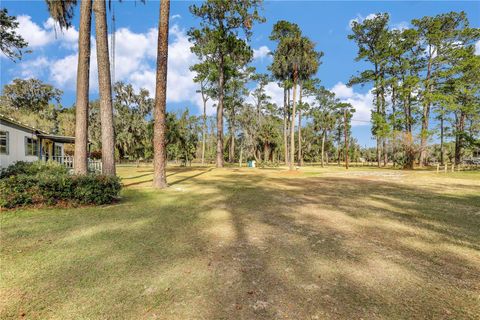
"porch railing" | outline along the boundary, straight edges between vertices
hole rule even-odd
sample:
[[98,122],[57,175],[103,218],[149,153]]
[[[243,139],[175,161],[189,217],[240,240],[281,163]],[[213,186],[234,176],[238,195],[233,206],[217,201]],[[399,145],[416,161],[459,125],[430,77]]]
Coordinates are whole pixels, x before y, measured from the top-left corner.
[[94,160],[89,158],[88,161],[88,169],[96,173],[101,173],[102,171],[102,162],[99,160]]
[[[68,168],[73,170],[74,168],[74,157],[72,156],[53,156],[46,158],[47,157],[42,157],[43,162],[44,161],[54,161],[63,165]],[[88,170],[92,172],[99,173],[103,172],[102,171],[102,163],[100,160],[96,160],[88,158]]]
[[62,164],[66,167],[70,169],[73,169],[74,167],[74,160],[73,156],[53,156],[51,157],[42,159],[45,160],[49,160],[54,161],[58,163]]

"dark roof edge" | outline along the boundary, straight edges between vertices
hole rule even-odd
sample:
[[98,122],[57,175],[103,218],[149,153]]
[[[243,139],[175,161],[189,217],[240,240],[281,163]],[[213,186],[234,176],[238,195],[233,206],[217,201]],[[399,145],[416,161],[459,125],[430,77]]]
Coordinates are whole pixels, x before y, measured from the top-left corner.
[[0,114],[0,119],[13,124],[24,128],[32,131],[36,133],[47,134],[47,132],[21,122],[16,120],[12,118],[10,118],[2,114]]

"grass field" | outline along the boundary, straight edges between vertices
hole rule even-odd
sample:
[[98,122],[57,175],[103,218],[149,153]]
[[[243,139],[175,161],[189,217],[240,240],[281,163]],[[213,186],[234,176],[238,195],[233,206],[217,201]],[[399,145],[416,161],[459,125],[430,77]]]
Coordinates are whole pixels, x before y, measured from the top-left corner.
[[480,319],[480,172],[443,173],[417,172],[368,168],[353,168],[348,171],[335,167],[324,169],[307,167],[296,172],[289,172],[284,169],[215,169],[210,167],[170,168],[168,172],[170,187],[163,192],[150,189],[152,171],[150,167],[119,167],[125,188],[120,203],[109,206],[68,209],[38,209],[1,212],[1,247],[0,318],[55,319],[400,319]]

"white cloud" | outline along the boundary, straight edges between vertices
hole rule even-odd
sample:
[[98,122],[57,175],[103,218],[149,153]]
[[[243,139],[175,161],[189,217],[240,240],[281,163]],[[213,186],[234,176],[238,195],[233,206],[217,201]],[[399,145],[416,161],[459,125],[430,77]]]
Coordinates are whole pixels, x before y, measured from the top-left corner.
[[339,83],[335,84],[331,91],[334,92],[337,98],[342,99],[349,98],[353,96],[354,94],[353,88],[347,86],[343,83],[341,82],[337,82]]
[[478,40],[475,45],[475,55],[480,55],[480,40]]
[[[69,90],[76,91],[77,66],[78,62],[78,53],[74,53],[57,60],[49,60],[49,80],[53,82],[55,85],[64,90]],[[90,66],[89,79],[90,79],[89,90],[92,93],[98,92],[98,72],[97,65],[96,42],[93,38],[91,42]]]
[[[185,32],[177,25],[173,25],[170,31],[169,57],[168,62],[167,89],[167,102],[189,102],[197,105],[199,109],[203,107],[200,96],[197,92],[198,85],[192,81],[196,74],[188,68],[197,62],[197,58],[190,50],[191,45]],[[131,70],[121,78],[119,74],[119,80],[124,79],[137,88],[146,88],[153,97],[155,93],[155,83],[156,71],[155,66],[157,50],[157,29],[150,29],[148,33],[143,35],[147,40],[145,50],[140,49],[138,55],[138,61],[131,61],[130,64],[138,64],[138,70]],[[138,47],[143,48],[141,40]],[[127,55],[124,59],[133,59]]]
[[[279,86],[276,82],[269,82],[265,87],[265,91],[267,95],[271,97],[271,102],[275,103],[278,106],[283,106],[284,101],[284,97],[283,88]],[[251,96],[249,102],[253,103],[253,99]]]
[[27,15],[21,15],[17,17],[18,23],[19,21],[18,33],[28,42],[29,48],[40,48],[57,41],[62,47],[67,49],[76,50],[78,43],[78,31],[73,27],[66,29],[61,29],[57,23],[51,18],[47,19],[43,25],[41,26],[31,20],[31,17]]
[[171,16],[170,20],[173,21],[175,19],[181,19],[181,15],[179,14],[175,14]]
[[[41,54],[39,58],[26,59],[19,62],[15,71],[23,77],[40,77],[65,91],[75,91],[78,57],[78,32],[74,27],[67,30],[60,30],[52,19],[48,19],[42,24],[37,24],[28,16],[19,16],[21,34],[29,41],[31,47],[59,50],[58,54],[65,54],[59,58],[51,57]],[[144,88],[149,90],[151,97],[155,95],[157,44],[158,33],[156,28],[152,28],[142,33],[137,33],[127,28],[121,28],[116,31],[115,62],[115,80],[132,84],[135,89]],[[190,50],[191,45],[184,29],[175,24],[170,29],[168,69],[167,103],[185,103],[185,107],[194,106],[203,112],[203,104],[200,94],[196,92],[199,86],[192,81],[196,74],[188,68],[198,61],[196,57]],[[92,36],[91,49],[90,74],[90,93],[98,93],[98,77],[95,40]],[[207,114],[215,114],[214,101],[208,100]],[[264,46],[258,49],[257,57],[265,56],[269,51],[268,47]],[[63,52],[57,48],[67,49]],[[39,51],[34,49],[34,53]],[[111,35],[109,37],[111,44]]]
[[151,28],[146,34],[139,33],[135,33],[126,28],[122,28],[116,31],[115,36],[115,81],[123,80],[124,81],[128,79],[134,73],[140,72],[140,73],[149,68],[148,59],[151,55],[153,50],[152,47],[156,49],[156,38],[150,39],[151,35],[157,32]]
[[37,24],[32,21],[30,16],[24,15],[18,15],[17,19],[19,23],[18,32],[28,43],[30,48],[40,47],[44,46],[48,44],[54,40],[53,34],[41,27]]
[[[122,28],[116,31],[115,62],[115,81],[122,81],[132,84],[135,89],[144,88],[149,90],[151,97],[155,95],[156,62],[157,48],[157,29],[153,28],[144,33],[136,33],[126,28]],[[200,95],[196,92],[198,85],[192,81],[195,75],[188,67],[197,62],[197,58],[190,50],[191,45],[185,32],[177,25],[173,25],[170,31],[170,36],[168,69],[167,102],[186,102],[198,106],[200,111],[203,106]],[[75,90],[78,53],[76,52],[57,60],[47,60],[41,67],[49,68],[49,79],[57,86],[65,90]],[[90,84],[91,92],[98,92],[98,76],[96,54],[96,42],[92,40],[90,71]],[[214,113],[210,106],[209,112]]]
[[402,31],[410,28],[410,24],[406,21],[401,21],[401,22],[394,24],[393,25],[391,28],[393,30],[397,30]]
[[364,94],[360,93],[356,93],[352,88],[347,87],[343,82],[339,82],[332,87],[331,91],[335,93],[336,97],[340,99],[342,102],[346,102],[351,104],[355,108],[355,112],[352,119],[353,120],[352,125],[355,126],[364,125],[368,125],[371,114],[371,111],[373,107],[373,95],[371,90]]
[[35,59],[29,60],[24,62],[20,64],[20,72],[22,79],[36,78],[40,77],[45,73],[45,69],[48,67],[49,63],[48,59],[44,56],[40,56]]
[[[75,89],[76,78],[78,58],[78,54],[73,54],[64,57],[64,58],[54,61],[50,61],[50,79],[58,86],[63,89]],[[90,73],[93,73],[92,70],[90,70]]]
[[364,20],[370,20],[375,18],[376,16],[377,18],[377,14],[374,14],[372,13],[366,16]]
[[45,30],[50,33],[50,35],[53,39],[53,41],[58,41],[62,47],[67,49],[76,50],[78,46],[78,40],[79,34],[77,30],[73,27],[66,29],[61,29],[58,24],[54,20],[51,16],[44,24]]
[[133,73],[130,77],[130,83],[137,89],[143,88],[148,90],[150,94],[151,97],[154,97],[155,93],[155,83],[156,75],[155,70],[143,70],[145,71],[141,71]]
[[257,49],[253,49],[253,59],[258,59],[262,60],[266,57],[269,56],[270,50],[267,46],[262,46]]
[[353,25],[353,22],[361,23],[365,20],[369,20],[374,19],[377,15],[378,14],[371,13],[364,17],[360,14],[357,14],[357,17],[350,19],[348,24],[347,29],[351,29]]

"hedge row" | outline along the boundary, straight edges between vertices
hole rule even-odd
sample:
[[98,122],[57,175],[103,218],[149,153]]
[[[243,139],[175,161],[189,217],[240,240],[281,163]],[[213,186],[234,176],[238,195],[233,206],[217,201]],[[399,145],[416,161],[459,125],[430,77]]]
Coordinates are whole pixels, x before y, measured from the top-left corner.
[[33,164],[17,163],[3,171],[0,177],[0,207],[11,208],[29,205],[53,205],[59,202],[63,202],[75,204],[104,204],[111,203],[117,199],[121,188],[121,184],[118,177],[91,174],[87,175],[70,175],[61,165],[32,163]]

